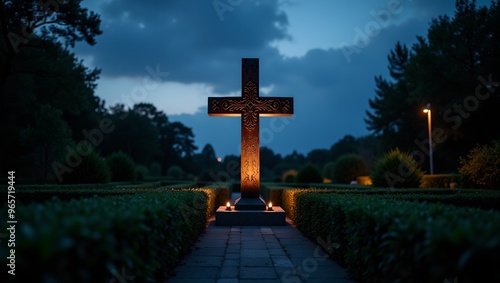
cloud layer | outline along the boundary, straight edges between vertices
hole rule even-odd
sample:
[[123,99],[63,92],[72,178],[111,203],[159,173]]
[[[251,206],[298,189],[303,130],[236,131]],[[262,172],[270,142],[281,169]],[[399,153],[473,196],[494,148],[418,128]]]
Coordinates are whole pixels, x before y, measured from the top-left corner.
[[[301,2],[233,0],[203,1],[152,1],[114,0],[95,7],[101,15],[103,35],[97,38],[98,44],[92,47],[78,46],[77,53],[84,58],[92,58],[92,64],[103,70],[97,94],[110,103],[134,84],[124,88],[115,85],[117,81],[139,79],[148,74],[144,68],[158,66],[169,75],[158,90],[146,99],[153,102],[173,120],[180,121],[193,129],[197,145],[201,148],[207,143],[212,144],[218,155],[238,154],[240,121],[236,118],[208,117],[205,106],[208,95],[239,95],[241,83],[241,57],[260,57],[260,86],[273,86],[269,96],[293,96],[295,101],[295,114],[293,118],[261,118],[261,143],[281,154],[287,154],[295,150],[305,154],[315,148],[328,148],[346,134],[357,136],[368,134],[364,121],[369,99],[374,96],[374,76],[387,74],[387,55],[398,40],[411,46],[417,35],[424,35],[432,17],[453,11],[453,4],[448,1],[435,2],[430,0],[349,1],[340,4],[335,1],[319,1],[311,5],[320,5],[300,12]],[[306,45],[307,52],[301,56],[287,56],[287,46]],[[311,48],[323,38],[334,38],[342,44],[319,48]],[[301,23],[316,16],[314,22],[325,23],[315,28]],[[165,109],[180,109],[187,104],[196,106],[179,111]],[[290,22],[287,12],[293,15],[294,22]],[[310,37],[312,42],[304,42]]]

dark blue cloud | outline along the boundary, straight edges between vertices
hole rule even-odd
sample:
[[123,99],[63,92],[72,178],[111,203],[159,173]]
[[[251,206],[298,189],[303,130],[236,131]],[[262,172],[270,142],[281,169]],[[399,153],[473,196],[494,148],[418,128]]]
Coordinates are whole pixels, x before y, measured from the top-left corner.
[[[431,18],[443,13],[452,13],[454,5],[451,1],[403,1],[405,12],[394,16],[395,21],[377,31],[364,46],[356,46],[354,39],[357,35],[353,29],[351,46],[333,49],[312,49],[301,57],[285,58],[270,44],[274,41],[290,38],[286,28],[288,23],[287,16],[280,8],[278,1],[232,1],[239,4],[223,13],[223,20],[214,8],[213,1],[144,1],[122,0],[101,5],[103,35],[97,38],[98,44],[94,47],[79,46],[77,52],[82,55],[92,55],[96,66],[102,69],[103,77],[141,77],[145,75],[145,67],[160,65],[162,70],[170,73],[168,80],[184,83],[198,82],[213,86],[216,93],[226,93],[238,91],[241,85],[241,57],[260,57],[260,70],[261,86],[275,85],[271,96],[293,96],[295,101],[295,114],[293,118],[281,119],[263,118],[261,122],[262,136],[262,145],[270,147],[277,153],[287,154],[294,150],[304,153],[316,148],[328,148],[347,134],[359,136],[368,134],[364,121],[369,99],[374,97],[374,77],[378,75],[387,76],[387,55],[397,41],[410,45],[414,43],[417,35],[425,35]],[[237,154],[240,136],[239,131],[240,123],[238,118],[209,117],[204,108],[198,114],[170,116],[171,120],[180,121],[193,129],[197,145],[201,148],[207,143],[212,144],[219,155]],[[325,25],[309,32],[329,36],[335,33],[335,27]],[[385,7],[389,1],[384,0],[369,4],[363,12]],[[361,32],[365,32],[365,25],[360,25]]]

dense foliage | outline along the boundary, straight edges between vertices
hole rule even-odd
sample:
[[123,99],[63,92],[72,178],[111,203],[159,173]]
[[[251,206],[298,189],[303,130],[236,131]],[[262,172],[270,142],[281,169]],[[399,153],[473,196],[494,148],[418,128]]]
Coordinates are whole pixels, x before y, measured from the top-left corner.
[[128,181],[132,182],[136,180],[137,176],[137,172],[135,164],[131,157],[123,152],[119,151],[110,155],[106,158],[106,162],[111,174],[111,181],[116,182],[124,181]]
[[414,159],[408,153],[403,152],[396,148],[396,149],[390,151],[378,160],[371,175],[372,183],[373,187],[409,188],[418,188],[421,184],[424,173]]
[[355,181],[358,176],[364,176],[369,173],[366,165],[363,159],[360,155],[356,154],[349,154],[341,156],[337,159],[333,168],[332,181],[336,183],[342,183],[347,184],[354,180]]
[[441,282],[455,278],[465,282],[475,282],[493,280],[500,280],[500,274],[494,266],[494,262],[500,260],[500,241],[496,234],[500,231],[500,213],[492,210],[488,211],[475,208],[461,208],[454,206],[397,200],[393,200],[388,197],[362,197],[351,194],[315,194],[302,190],[286,190],[283,195],[284,207],[293,207],[290,214],[300,230],[317,242],[338,262],[345,267],[353,278],[362,282]]
[[57,173],[62,183],[108,183],[111,179],[111,172],[105,161],[95,149],[89,143],[83,143],[72,148],[73,153],[71,166],[59,165],[54,169]]
[[323,180],[322,174],[317,166],[313,164],[306,164],[298,171],[295,182],[298,183],[321,183]]
[[[500,1],[493,1],[487,6],[477,6],[474,0],[457,0],[454,17],[439,16],[431,22],[426,35],[417,37],[417,42],[410,47],[397,43],[388,56],[390,78],[379,76],[375,78],[376,87],[374,98],[369,101],[371,110],[367,112],[366,122],[368,129],[381,138],[385,147],[384,151],[397,147],[410,152],[416,151],[424,154],[428,151],[426,115],[421,112],[427,104],[431,104],[435,168],[439,172],[457,172],[459,157],[464,155],[478,143],[485,144],[500,139],[498,112],[500,105],[500,97],[498,93],[500,56],[498,52],[500,45]],[[489,130],[484,130],[486,124]]]
[[[21,263],[15,276],[34,282],[41,282],[47,280],[58,282],[101,282],[105,279],[110,280],[124,268],[141,282],[157,282],[165,279],[168,271],[178,263],[180,257],[187,252],[198,236],[205,228],[207,216],[207,195],[201,192],[161,192],[101,198],[74,200],[68,202],[54,201],[43,205],[19,206],[16,213],[23,220],[16,235],[16,255]],[[5,265],[6,246],[2,244],[1,253]]]
[[461,157],[460,161],[461,166],[458,171],[465,177],[473,181],[478,186],[490,189],[496,189],[500,190],[500,142],[496,142],[491,145],[478,145],[471,150],[466,157]]

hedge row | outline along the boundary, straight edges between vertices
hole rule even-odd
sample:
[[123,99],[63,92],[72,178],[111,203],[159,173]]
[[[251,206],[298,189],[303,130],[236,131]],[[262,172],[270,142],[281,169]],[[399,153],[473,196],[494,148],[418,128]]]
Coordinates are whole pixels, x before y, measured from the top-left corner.
[[[192,188],[194,187],[192,183],[188,183],[180,184],[180,183],[163,186],[158,182],[154,182],[152,183],[141,183],[137,184],[125,183],[101,184],[89,184],[67,185],[20,185],[16,186],[17,201],[24,204],[38,203],[42,203],[46,201],[50,201],[55,199],[64,200],[87,198],[98,196],[102,197],[119,195],[134,194],[142,192],[155,191],[159,191],[167,189],[181,189]],[[7,191],[7,187],[1,187],[1,190]]]
[[[134,282],[160,282],[166,278],[170,272],[206,228],[207,218],[215,204],[216,190],[201,189],[179,191],[171,190],[105,197],[97,197],[78,200],[62,201],[58,200],[42,204],[22,205],[16,207],[16,218],[18,222],[16,229],[16,276],[18,281],[35,282],[112,282],[119,282],[122,272],[135,277]],[[0,260],[3,267],[7,265],[7,244],[0,246]],[[5,217],[0,223],[6,223]]]
[[289,213],[300,230],[313,239],[328,243],[328,252],[332,258],[344,266],[352,278],[364,282],[442,282],[458,280],[458,282],[500,282],[500,272],[497,266],[500,259],[500,213],[492,210],[488,211],[475,208],[459,208],[447,205],[389,199],[369,196],[311,193],[294,190],[284,192],[284,202],[288,209],[295,207]]
[[[491,209],[500,211],[500,192],[491,190],[459,189],[424,189],[420,188],[412,189],[354,189],[350,190],[342,188],[329,187],[328,189],[324,188],[320,188],[304,189],[308,192],[320,192],[336,194],[362,195],[393,199],[398,199],[423,202],[428,202],[446,204],[462,207],[474,207],[487,210]],[[292,189],[290,188],[271,187],[267,186],[263,189],[263,197],[268,203],[269,199],[278,205],[284,206],[282,199],[286,197],[282,191]]]

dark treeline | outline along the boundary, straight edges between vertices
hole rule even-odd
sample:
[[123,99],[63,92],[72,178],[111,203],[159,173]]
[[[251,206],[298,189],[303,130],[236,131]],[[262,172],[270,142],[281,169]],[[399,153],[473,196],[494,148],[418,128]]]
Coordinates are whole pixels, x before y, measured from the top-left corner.
[[[239,178],[239,156],[226,156],[221,162],[217,162],[215,150],[209,143],[199,150],[194,144],[194,134],[190,128],[178,122],[171,122],[165,113],[151,104],[139,103],[129,107],[122,104],[108,105],[93,93],[101,70],[88,68],[72,52],[75,42],[84,42],[93,46],[101,32],[99,15],[82,8],[79,1],[54,2],[52,6],[40,6],[40,1],[2,1],[0,8],[0,120],[2,132],[0,171],[15,170],[18,177],[30,178],[39,182],[57,182],[57,175],[75,164],[83,143],[90,145],[103,158],[120,151],[130,156],[138,167],[151,176],[174,175],[178,178],[214,180],[224,172],[235,179]],[[476,7],[475,1],[457,0],[454,17],[438,17],[431,22],[426,36],[422,36],[410,47],[397,43],[388,56],[390,78],[376,77],[375,97],[370,100],[370,109],[365,120],[372,135],[357,138],[347,135],[339,141],[332,141],[331,148],[313,150],[305,155],[295,152],[282,156],[265,147],[261,149],[261,174],[264,181],[280,180],[285,172],[299,169],[307,163],[315,164],[327,177],[332,164],[343,155],[353,153],[361,156],[370,170],[382,154],[396,147],[412,153],[423,168],[428,172],[427,118],[422,111],[428,103],[432,110],[435,173],[457,173],[458,159],[478,144],[487,144],[500,139],[500,120],[497,112],[500,107],[499,83],[500,49],[500,3],[494,0],[489,7]]]
[[397,147],[412,153],[425,170],[429,171],[428,152],[427,115],[422,112],[429,103],[432,115],[433,145],[435,172],[444,173],[457,172],[459,156],[465,156],[476,144],[486,145],[500,139],[500,119],[498,113],[500,106],[500,96],[498,88],[500,84],[500,1],[492,1],[489,6],[477,7],[475,1],[459,0],[453,17],[441,16],[431,22],[426,36],[417,36],[417,42],[410,47],[397,43],[388,56],[390,78],[384,78],[380,76],[375,78],[376,84],[375,97],[369,101],[371,110],[367,112],[366,122],[369,129],[381,140],[385,150]]

